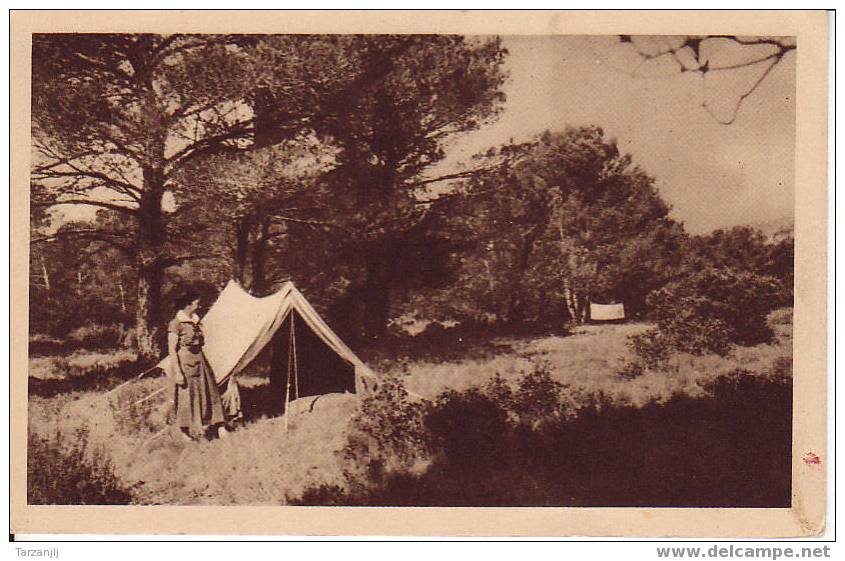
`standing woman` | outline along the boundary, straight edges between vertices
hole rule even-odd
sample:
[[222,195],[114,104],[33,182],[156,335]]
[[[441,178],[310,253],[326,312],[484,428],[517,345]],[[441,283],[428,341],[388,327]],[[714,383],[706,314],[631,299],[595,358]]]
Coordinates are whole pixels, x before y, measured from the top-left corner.
[[172,383],[175,414],[174,424],[179,427],[184,438],[192,440],[210,426],[220,425],[224,422],[223,407],[215,379],[202,351],[204,340],[197,311],[200,301],[200,294],[192,289],[182,289],[176,296],[174,304],[177,310],[175,317],[168,325],[168,351],[171,358],[169,376]]

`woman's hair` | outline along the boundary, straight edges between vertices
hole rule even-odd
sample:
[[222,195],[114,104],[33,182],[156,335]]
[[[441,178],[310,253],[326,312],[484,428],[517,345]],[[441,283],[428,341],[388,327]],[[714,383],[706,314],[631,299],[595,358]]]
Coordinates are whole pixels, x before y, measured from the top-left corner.
[[195,300],[200,300],[200,302],[207,305],[213,302],[217,293],[217,289],[212,285],[203,281],[188,282],[190,281],[183,281],[170,290],[168,301],[173,305],[175,311],[181,310]]
[[191,286],[182,286],[175,289],[171,298],[176,312],[183,309],[194,301],[202,298],[201,294],[198,290]]

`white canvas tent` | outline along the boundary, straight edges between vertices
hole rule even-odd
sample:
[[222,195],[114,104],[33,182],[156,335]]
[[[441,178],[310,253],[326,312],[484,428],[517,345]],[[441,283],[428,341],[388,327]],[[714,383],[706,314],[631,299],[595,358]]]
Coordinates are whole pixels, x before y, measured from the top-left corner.
[[620,303],[610,304],[600,304],[590,302],[590,319],[593,321],[616,321],[625,319],[625,315],[624,304]]
[[[204,353],[212,369],[216,381],[221,384],[244,369],[270,344],[280,354],[285,354],[289,370],[291,363],[299,371],[295,389],[295,398],[335,391],[352,391],[360,393],[374,387],[375,375],[338,337],[291,282],[287,282],[274,294],[261,298],[250,295],[234,281],[230,281],[202,320],[202,327],[205,337]],[[167,371],[170,357],[166,357],[158,366]],[[309,356],[306,348],[299,348],[310,345],[312,349]]]

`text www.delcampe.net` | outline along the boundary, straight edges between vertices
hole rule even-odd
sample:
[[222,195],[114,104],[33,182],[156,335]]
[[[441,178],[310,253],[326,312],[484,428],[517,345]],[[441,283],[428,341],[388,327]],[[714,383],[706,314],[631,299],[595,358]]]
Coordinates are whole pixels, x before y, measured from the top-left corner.
[[657,547],[656,551],[659,558],[732,558],[768,559],[776,560],[784,558],[830,558],[830,546],[810,547],[783,547],[743,546],[719,546],[715,545],[708,548],[696,547]]

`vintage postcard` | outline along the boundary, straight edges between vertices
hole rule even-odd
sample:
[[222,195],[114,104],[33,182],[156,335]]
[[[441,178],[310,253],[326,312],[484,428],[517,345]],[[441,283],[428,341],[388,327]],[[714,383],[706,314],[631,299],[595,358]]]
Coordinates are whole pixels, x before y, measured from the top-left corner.
[[475,536],[796,537],[824,531],[827,481],[826,317],[828,14],[821,11],[711,12],[484,12],[12,11],[12,214],[11,533]]

